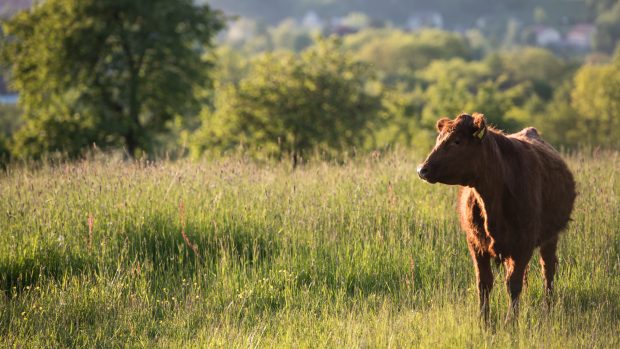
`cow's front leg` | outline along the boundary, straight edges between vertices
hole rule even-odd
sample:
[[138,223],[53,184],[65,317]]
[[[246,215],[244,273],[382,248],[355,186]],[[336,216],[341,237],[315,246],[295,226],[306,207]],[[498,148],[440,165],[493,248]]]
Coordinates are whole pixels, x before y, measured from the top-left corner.
[[479,299],[480,313],[486,323],[489,321],[489,298],[493,285],[493,276],[490,261],[490,255],[487,253],[481,253],[475,249],[474,245],[468,242],[469,249],[473,262],[476,274],[477,288]]

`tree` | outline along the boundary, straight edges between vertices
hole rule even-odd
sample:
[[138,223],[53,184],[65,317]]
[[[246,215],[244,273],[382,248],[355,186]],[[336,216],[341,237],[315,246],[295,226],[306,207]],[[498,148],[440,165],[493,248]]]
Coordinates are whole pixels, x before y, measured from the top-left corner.
[[375,124],[372,135],[369,139],[367,146],[368,149],[384,148],[390,146],[403,146],[409,148],[419,149],[422,151],[429,150],[434,143],[436,134],[434,128],[424,127],[421,122],[422,109],[425,101],[424,91],[419,87],[411,91],[405,84],[399,84],[395,88],[384,91],[382,102],[383,108],[379,114],[380,118]]
[[505,130],[514,131],[520,126],[517,122],[508,117],[509,112],[513,106],[512,96],[510,91],[502,91],[499,87],[500,81],[489,80],[472,85],[465,79],[449,80],[442,78],[427,89],[426,94],[427,105],[425,107],[423,113],[423,120],[428,128],[432,127],[432,124],[440,117],[453,117],[458,114],[464,112],[470,113],[477,112],[483,113],[491,123]]
[[536,126],[541,133],[544,139],[555,145],[559,145],[573,147],[589,143],[592,145],[590,137],[593,131],[589,129],[591,122],[581,117],[571,104],[571,93],[574,87],[572,81],[568,80],[556,90],[552,99],[546,106],[544,111],[544,115],[540,115],[539,121]]
[[605,10],[601,10],[595,22],[596,24],[596,30],[593,39],[593,46],[595,50],[611,53],[614,51],[620,38],[620,2],[616,2],[613,6]]
[[18,107],[14,105],[8,105],[0,103],[0,166],[9,159],[10,155],[10,146],[9,142],[10,138],[14,131],[19,125],[21,121],[20,111]]
[[544,48],[536,47],[525,47],[515,50],[499,52],[500,64],[497,68],[500,70],[494,74],[505,73],[509,75],[510,79],[516,82],[531,81],[538,81],[545,82],[550,85],[554,84],[558,85],[564,79],[567,68],[566,62],[556,56],[550,51]]
[[144,1],[122,0],[47,0],[26,11],[18,13],[3,26],[8,38],[1,51],[1,62],[10,68],[10,83],[19,92],[24,114],[25,124],[15,136],[15,151],[18,155],[35,156],[48,151],[63,150],[75,156],[85,145],[95,142],[103,146],[124,145],[129,154],[134,155],[137,150],[152,150],[154,137],[165,132],[166,124],[175,116],[195,112],[199,105],[196,91],[208,85],[211,62],[206,58],[206,50],[212,46],[212,37],[223,25],[222,16],[207,5],[196,5],[190,0],[158,0]]
[[596,144],[606,146],[617,146],[620,142],[620,55],[617,55],[612,63],[598,66],[592,65],[585,65],[576,74],[574,80],[574,88],[571,95],[572,99],[572,105],[587,125],[583,130],[583,143]]
[[492,74],[496,76],[505,75],[506,79],[505,84],[509,86],[514,86],[520,84],[530,84],[537,96],[546,101],[550,100],[553,94],[554,89],[558,87],[566,78],[571,68],[566,62],[556,56],[550,51],[546,49],[537,47],[525,47],[518,49],[500,52],[491,55],[486,58],[487,65],[491,68]]
[[429,85],[425,92],[425,99],[426,103],[423,110],[423,122],[427,128],[433,128],[437,118],[444,116],[452,117],[462,112],[481,112],[493,123],[507,130],[514,130],[520,126],[508,116],[509,112],[513,107],[520,94],[520,85],[507,88],[502,88],[505,83],[506,76],[493,76],[491,67],[482,62],[466,62],[460,59],[454,59],[449,61],[436,61],[419,73],[420,77],[426,81]]
[[200,154],[209,149],[221,152],[234,149],[241,144],[258,155],[271,156],[292,155],[294,163],[299,156],[313,150],[336,151],[363,144],[371,123],[382,106],[379,95],[368,92],[367,86],[375,79],[368,65],[355,61],[343,51],[336,40],[323,40],[298,55],[290,52],[266,53],[253,60],[247,76],[236,85],[221,86],[215,101],[215,110],[206,109],[203,113],[203,126],[196,132],[193,144],[194,154]]
[[306,30],[300,27],[294,19],[289,18],[284,20],[276,27],[269,30],[273,44],[275,49],[285,49],[292,50],[297,52],[302,50],[312,44],[312,39],[310,33]]
[[448,59],[458,57],[468,60],[472,57],[473,53],[466,38],[459,34],[435,29],[426,29],[413,33],[408,33],[393,29],[367,29],[348,36],[344,40],[345,46],[355,52],[355,57],[374,65],[381,71],[386,73],[388,77],[401,76],[406,72],[421,69],[427,66],[435,60]]

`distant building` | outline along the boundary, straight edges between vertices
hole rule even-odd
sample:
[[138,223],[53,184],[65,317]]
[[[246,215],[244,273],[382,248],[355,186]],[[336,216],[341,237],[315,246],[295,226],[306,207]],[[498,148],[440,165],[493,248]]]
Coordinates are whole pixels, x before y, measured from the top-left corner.
[[443,17],[440,13],[432,11],[426,12],[421,12],[413,14],[406,20],[405,28],[409,30],[414,31],[424,28],[443,28]]
[[562,40],[562,36],[560,32],[556,29],[552,27],[548,26],[541,25],[537,25],[530,28],[531,32],[534,37],[534,41],[536,45],[541,46],[550,46],[557,45],[561,44]]
[[592,42],[593,36],[596,30],[595,26],[590,24],[578,24],[573,27],[567,32],[565,41],[566,45],[577,49],[584,50],[589,50],[592,46]]

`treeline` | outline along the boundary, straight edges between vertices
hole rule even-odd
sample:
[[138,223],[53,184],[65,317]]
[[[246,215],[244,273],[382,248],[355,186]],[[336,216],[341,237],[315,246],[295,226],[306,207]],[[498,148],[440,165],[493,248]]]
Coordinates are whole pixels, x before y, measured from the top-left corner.
[[240,145],[268,154],[319,149],[326,152],[355,148],[369,150],[396,146],[427,148],[433,144],[435,135],[433,126],[438,117],[477,111],[484,113],[491,122],[508,132],[516,131],[527,125],[536,126],[545,138],[557,146],[574,148],[585,145],[617,147],[620,134],[620,115],[616,115],[616,91],[620,91],[620,59],[598,54],[588,57],[588,61],[563,59],[543,48],[523,47],[486,53],[480,46],[478,38],[437,30],[425,30],[409,33],[394,29],[367,29],[340,39],[322,39],[297,54],[287,51],[260,53],[248,58],[242,51],[221,47],[218,51],[220,63],[213,104],[204,108],[201,114],[202,126],[193,134],[193,153],[229,151]]
[[282,158],[292,155],[295,160],[315,152],[335,157],[345,152],[368,151],[396,146],[425,149],[432,145],[434,138],[433,124],[438,117],[476,111],[484,113],[490,122],[510,132],[527,125],[535,125],[547,140],[560,147],[599,146],[617,148],[620,144],[620,57],[597,53],[582,59],[563,59],[542,48],[521,47],[499,50],[490,49],[484,37],[429,29],[411,33],[389,28],[367,29],[339,38],[313,37],[298,51],[282,48],[266,52],[249,45],[213,47],[214,36],[225,25],[224,15],[206,5],[196,5],[192,0],[156,0],[148,2],[125,0],[47,0],[28,12],[21,12],[4,24],[0,59],[12,85],[20,94],[19,109],[0,108],[0,148],[3,158],[35,158],[56,152],[77,158],[95,145],[103,149],[123,149],[132,157],[173,151],[186,156],[218,155],[241,151],[256,157]]

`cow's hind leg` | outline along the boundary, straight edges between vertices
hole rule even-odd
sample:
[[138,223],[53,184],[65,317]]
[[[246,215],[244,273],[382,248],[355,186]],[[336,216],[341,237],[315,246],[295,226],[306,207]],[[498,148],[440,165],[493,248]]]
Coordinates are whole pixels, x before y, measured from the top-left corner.
[[472,257],[473,263],[475,268],[480,310],[481,315],[487,323],[489,320],[489,298],[493,285],[493,276],[490,261],[490,254],[478,252],[472,244],[468,244],[470,253]]
[[515,258],[509,258],[504,261],[504,263],[506,270],[506,284],[510,298],[509,308],[506,319],[507,323],[512,317],[518,317],[519,299],[523,286],[524,275],[531,255],[531,252],[526,255]]
[[545,294],[546,302],[549,307],[551,300],[553,292],[554,280],[554,276],[556,271],[557,263],[557,258],[556,253],[558,240],[556,238],[543,244],[540,248],[540,263],[544,279]]

